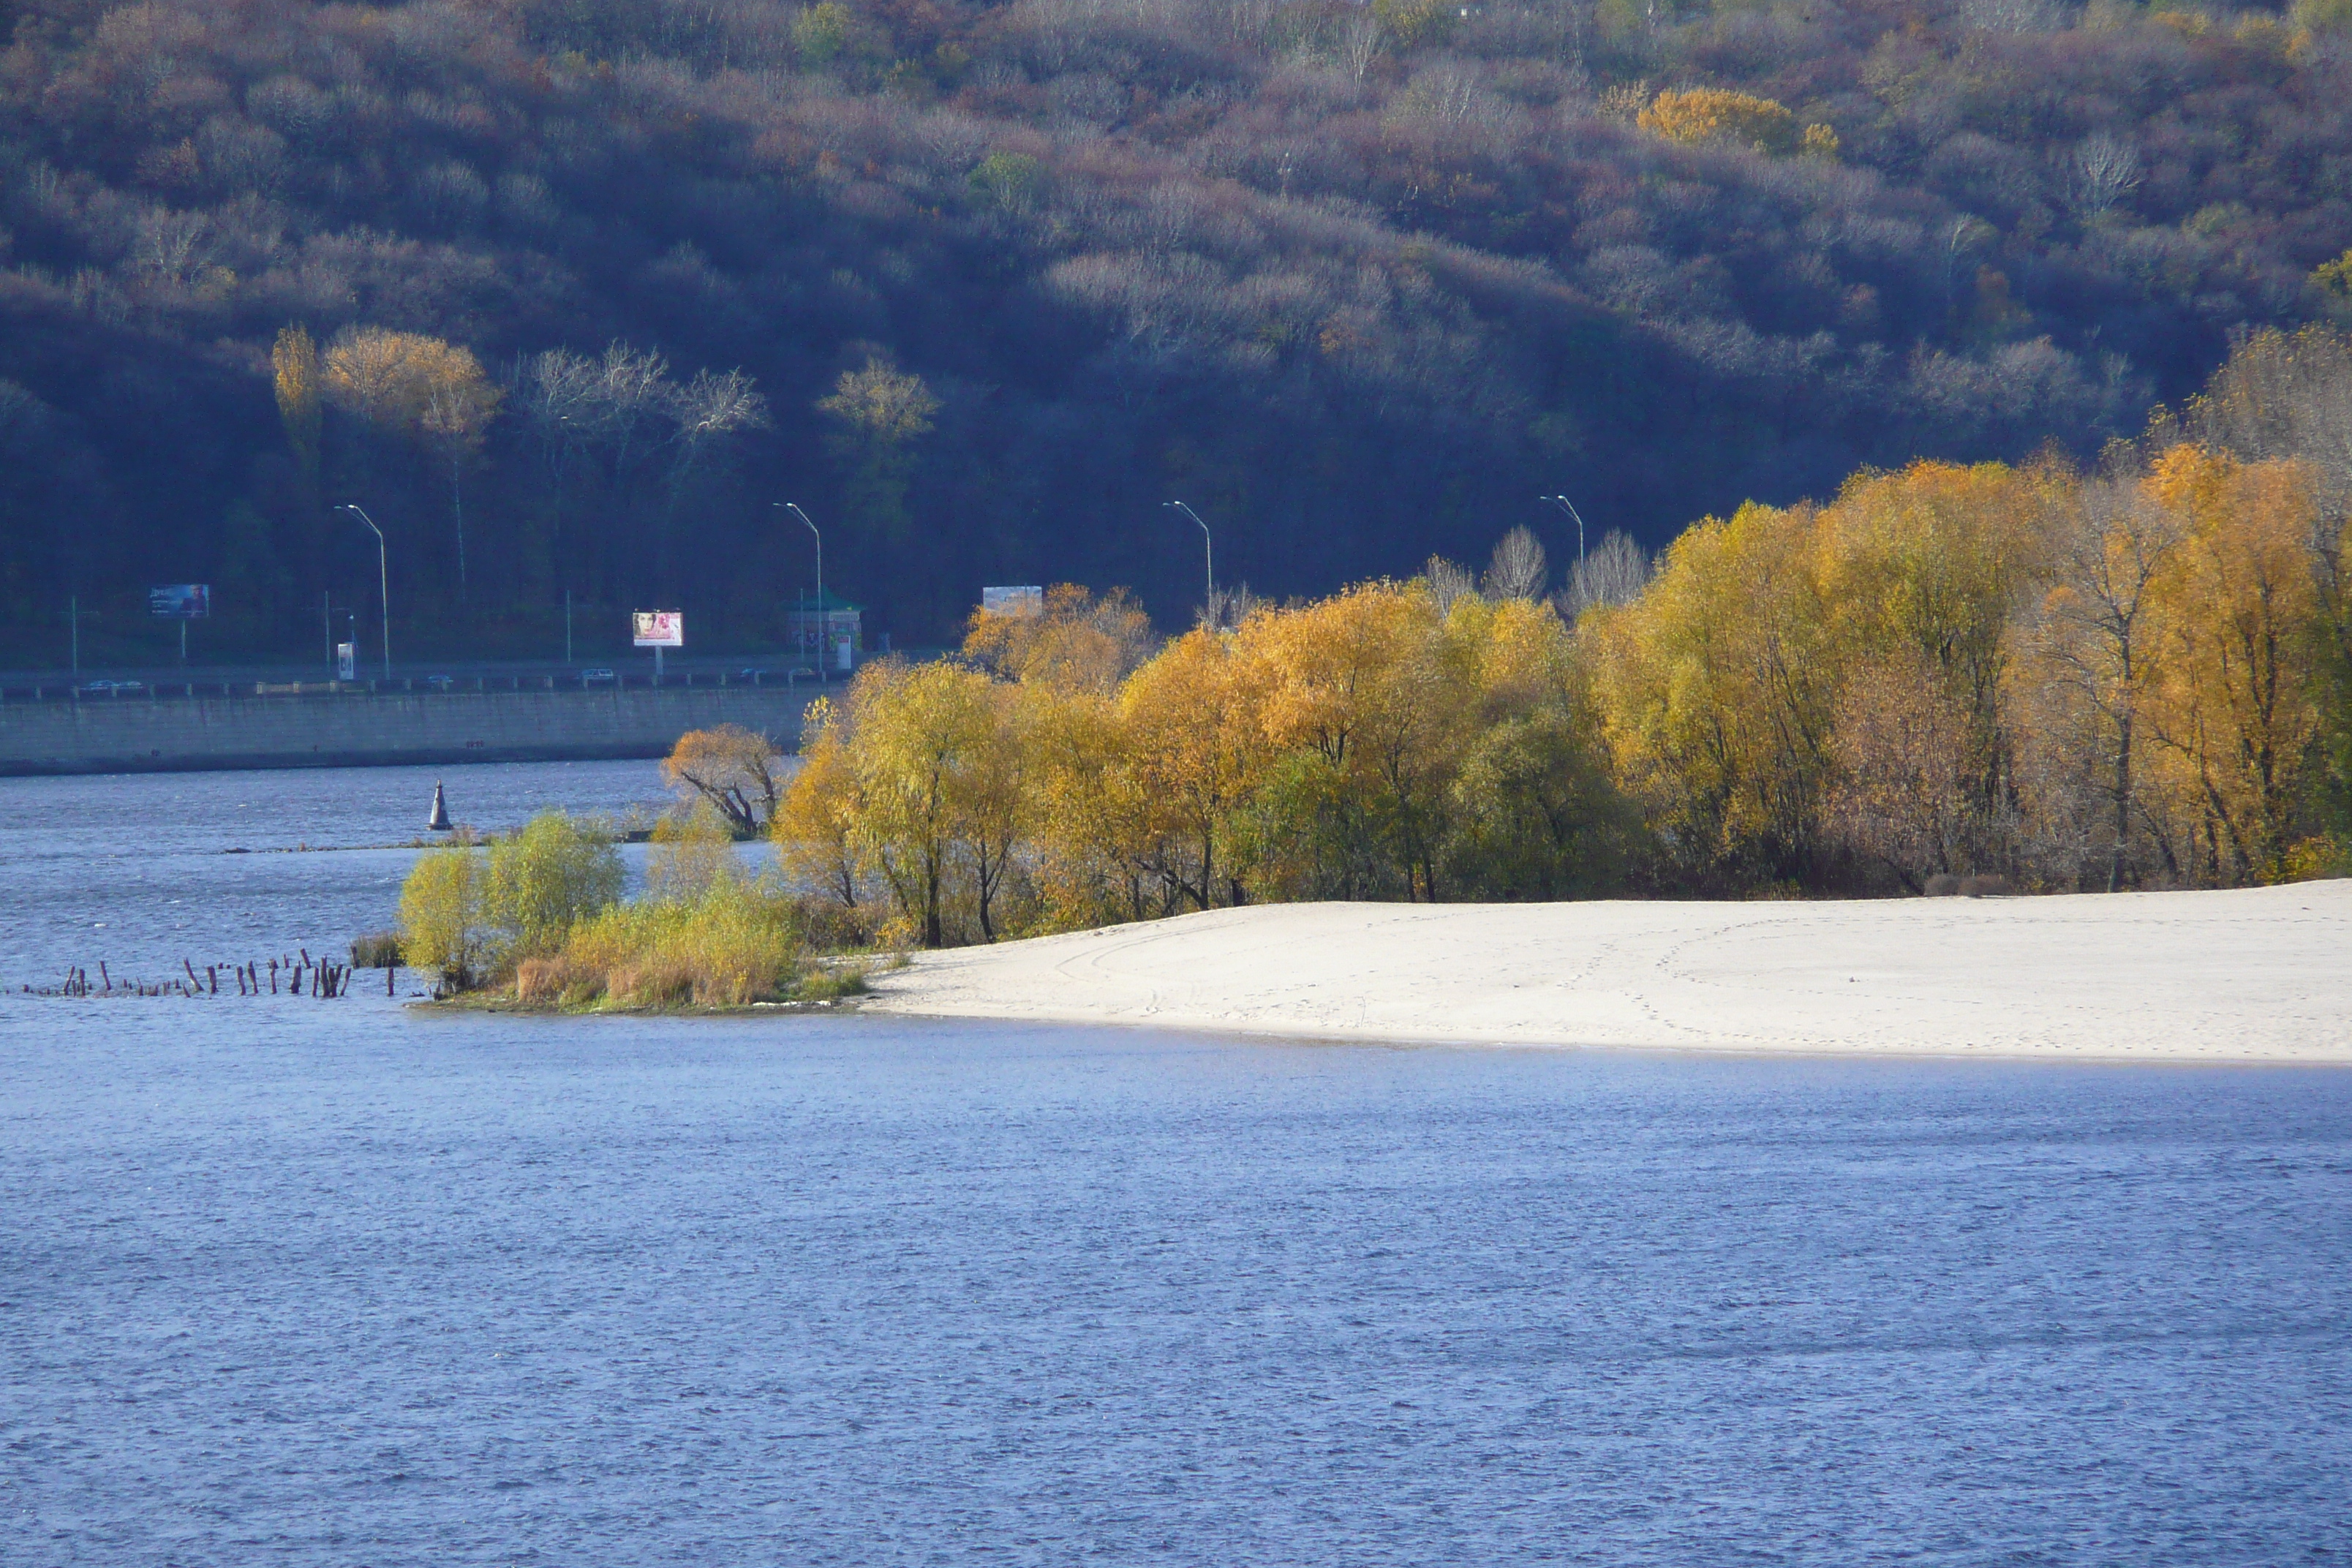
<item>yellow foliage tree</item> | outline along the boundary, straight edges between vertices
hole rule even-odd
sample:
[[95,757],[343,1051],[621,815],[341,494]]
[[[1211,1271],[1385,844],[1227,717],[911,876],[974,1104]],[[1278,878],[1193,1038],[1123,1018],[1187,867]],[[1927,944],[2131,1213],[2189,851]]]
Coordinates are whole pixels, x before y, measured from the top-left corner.
[[456,574],[461,599],[467,594],[467,574],[461,482],[464,466],[477,453],[503,398],[469,350],[433,337],[372,327],[349,327],[331,342],[320,363],[320,384],[327,400],[381,432],[417,443],[427,455],[447,465],[452,506]]
[[1813,510],[1748,504],[1727,521],[1709,519],[1689,530],[1667,551],[1648,592],[1629,605],[1591,610],[1580,623],[1580,639],[1589,633],[1603,731],[1622,784],[1635,796],[1684,875],[1702,886],[1794,878],[1809,868],[1817,834],[1819,803],[1831,772],[1829,740],[1836,682],[1813,558]]
[[1242,900],[1246,864],[1237,863],[1229,833],[1233,815],[1255,791],[1269,762],[1274,742],[1262,720],[1251,665],[1235,655],[1232,638],[1198,628],[1171,644],[1127,681],[1118,697],[1118,718],[1126,736],[1124,797],[1136,803],[1149,864],[1169,889],[1171,909],[1188,896],[1200,910]]
[[1282,882],[1357,896],[1381,885],[1386,870],[1402,872],[1400,889],[1408,899],[1437,898],[1439,821],[1455,733],[1465,716],[1448,690],[1460,675],[1434,599],[1424,584],[1370,583],[1296,610],[1252,617],[1236,635],[1236,656],[1252,665],[1267,740],[1293,755],[1273,811],[1259,819],[1282,830],[1255,837],[1261,853],[1290,868]]
[[758,837],[775,813],[782,784],[778,747],[766,736],[735,725],[722,725],[684,733],[661,765],[664,783],[690,802],[698,800],[716,811],[738,838]]
[[772,816],[770,829],[786,873],[801,882],[823,888],[845,909],[856,909],[861,901],[860,858],[856,839],[856,779],[845,737],[845,714],[828,699],[820,699],[807,710],[800,765]]
[[[860,868],[870,871],[887,890],[906,934],[932,948],[946,942],[952,906],[967,900],[983,941],[998,935],[1000,900],[1013,867],[1026,802],[1017,689],[971,670],[941,662],[912,667],[887,659],[861,670],[849,691],[842,746],[841,814],[849,825],[849,846]],[[796,804],[793,821],[805,820]]]
[[994,613],[982,607],[971,614],[962,651],[968,657],[1013,679],[1060,690],[1087,690],[1108,694],[1150,655],[1153,641],[1148,616],[1122,589],[1098,598],[1081,586],[1065,584],[1047,588],[1041,609]]
[[1640,127],[1671,141],[1687,143],[1717,143],[1745,147],[1769,153],[1787,154],[1799,145],[1798,124],[1790,110],[1778,101],[1727,89],[1698,88],[1686,90],[1663,90],[1636,119]]
[[[463,427],[474,416],[457,412],[460,404],[478,412],[483,418],[495,410],[500,395],[469,350],[433,337],[372,327],[350,327],[338,333],[323,355],[321,381],[326,397],[337,406],[375,426],[413,439],[427,434],[427,419],[440,417],[453,428]],[[436,416],[434,412],[436,395],[447,404],[447,414]]]
[[909,524],[905,500],[914,467],[917,441],[931,430],[940,403],[919,375],[902,372],[877,355],[858,370],[843,373],[831,394],[814,405],[831,422],[826,442],[842,468],[846,501],[871,534],[895,542],[904,540]]
[[484,910],[486,885],[482,854],[470,847],[453,846],[429,850],[421,856],[404,880],[398,905],[398,925],[404,959],[411,967],[439,973],[446,984],[463,990],[471,984],[487,952],[489,938]]
[[[2021,741],[2030,756],[2027,806],[2044,839],[2081,833],[2085,853],[2104,838],[2105,886],[2112,892],[2137,880],[2137,844],[2148,737],[2140,717],[2158,672],[2158,638],[2155,626],[2164,580],[2183,532],[2178,516],[2133,479],[2099,480],[2053,510],[2049,584],[2028,631],[2017,684],[2026,718]],[[2070,822],[2076,795],[2095,797],[2102,807],[2097,824]]]
[[2276,879],[2284,874],[2320,730],[2323,676],[2319,586],[2312,542],[2319,531],[2314,470],[2294,459],[2250,464],[2185,444],[2164,453],[2152,464],[2147,482],[2151,494],[2182,519],[2183,539],[2158,581],[2161,669],[2149,715],[2160,770],[2173,798],[2171,855],[2179,871],[2195,880],[2223,882]]
[[1040,688],[1032,690],[1026,737],[1031,754],[1029,827],[1035,854],[1043,920],[1050,928],[1066,929],[1142,919],[1172,910],[1154,835],[1154,816],[1129,757],[1130,740],[1115,697],[1086,689],[1066,690]]
[[[1934,817],[1973,825],[1947,848],[1971,865],[1931,869],[1980,868],[1972,862],[1997,858],[1994,819],[2000,813],[2011,741],[2002,707],[2011,654],[2013,612],[2028,583],[2039,579],[2050,511],[2071,478],[2051,470],[1921,462],[1892,474],[1859,474],[1817,518],[1817,576],[1840,663],[1872,669],[1869,679],[1885,699],[1925,670],[1958,721],[1959,769],[1951,780],[1960,795],[1934,808]],[[1892,740],[1898,731],[1876,725],[1871,733]],[[1902,701],[1924,716],[1916,693]]]
[[316,343],[306,327],[297,322],[281,329],[272,347],[275,394],[284,429],[304,479],[314,494],[319,482],[322,416],[322,373]]

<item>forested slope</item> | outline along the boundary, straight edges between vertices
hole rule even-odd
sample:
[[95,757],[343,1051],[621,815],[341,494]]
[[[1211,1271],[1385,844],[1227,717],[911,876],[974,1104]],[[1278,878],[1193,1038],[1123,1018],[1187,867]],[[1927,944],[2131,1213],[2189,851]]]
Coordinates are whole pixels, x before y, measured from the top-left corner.
[[771,641],[810,557],[771,503],[797,500],[827,527],[827,583],[875,605],[902,642],[949,634],[983,580],[1130,583],[1166,624],[1198,599],[1198,535],[1158,504],[1179,496],[1216,524],[1219,574],[1289,594],[1473,552],[1519,521],[1573,543],[1533,498],[1564,489],[1591,520],[1658,542],[1701,512],[1831,490],[1857,464],[2025,455],[2047,438],[2084,454],[2203,380],[2237,329],[2337,313],[2352,231],[2352,77],[2336,0],[2286,15],[2001,0],[1719,5],[1224,0],[432,0],[385,7],[268,0],[0,0],[0,658],[31,658],[58,642],[68,593],[102,606],[100,641],[140,632],[132,595],[149,582],[208,579],[219,589],[213,647],[315,648],[321,593],[365,605],[373,541],[324,506],[360,499],[392,535],[394,610],[425,647],[546,649],[559,603],[683,604],[711,640]]

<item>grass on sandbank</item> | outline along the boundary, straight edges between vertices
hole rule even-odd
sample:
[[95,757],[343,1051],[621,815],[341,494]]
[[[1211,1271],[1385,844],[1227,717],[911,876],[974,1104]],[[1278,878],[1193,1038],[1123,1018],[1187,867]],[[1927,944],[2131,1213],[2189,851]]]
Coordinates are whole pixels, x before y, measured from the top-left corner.
[[644,894],[624,901],[620,862],[609,838],[593,825],[550,812],[484,852],[470,845],[438,849],[420,858],[403,890],[398,945],[409,963],[441,975],[435,1000],[499,1010],[580,1012],[723,1010],[778,1006],[832,1006],[866,992],[867,965],[838,952],[852,943],[839,916],[791,893],[768,876],[747,876],[722,824],[701,813],[655,830]]

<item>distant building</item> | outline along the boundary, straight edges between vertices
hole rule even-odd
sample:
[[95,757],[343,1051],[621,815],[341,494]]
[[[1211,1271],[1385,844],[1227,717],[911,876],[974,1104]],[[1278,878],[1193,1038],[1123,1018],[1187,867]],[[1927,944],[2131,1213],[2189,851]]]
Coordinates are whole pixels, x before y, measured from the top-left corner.
[[814,595],[804,594],[797,597],[786,615],[787,637],[797,658],[810,666],[842,671],[852,670],[863,651],[862,608],[827,592],[821,600]]
[[1010,616],[1034,616],[1042,614],[1044,607],[1044,591],[1041,585],[983,586],[982,607],[985,613]]

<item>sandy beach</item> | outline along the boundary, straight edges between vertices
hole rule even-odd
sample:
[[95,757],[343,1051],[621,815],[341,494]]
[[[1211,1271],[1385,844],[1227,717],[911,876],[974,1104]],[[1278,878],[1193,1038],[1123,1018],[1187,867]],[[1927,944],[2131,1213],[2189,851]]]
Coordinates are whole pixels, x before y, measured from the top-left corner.
[[919,957],[910,969],[879,977],[871,1009],[908,1014],[1117,1024],[1359,1040],[1822,1053],[1885,1053],[2020,1058],[2352,1063],[2352,879],[2256,889],[2032,898],[1748,903],[1604,901],[1524,905],[1302,904],[1232,910]]

